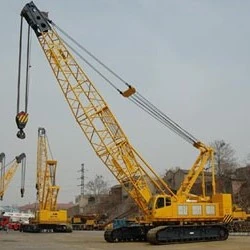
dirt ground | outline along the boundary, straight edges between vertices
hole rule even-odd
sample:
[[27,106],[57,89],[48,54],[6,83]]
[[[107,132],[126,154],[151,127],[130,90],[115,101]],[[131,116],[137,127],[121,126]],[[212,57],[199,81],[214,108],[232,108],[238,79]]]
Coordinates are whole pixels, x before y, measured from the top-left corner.
[[104,240],[103,231],[76,231],[70,234],[50,233],[33,234],[10,231],[7,233],[3,231],[0,231],[0,250],[14,250],[19,249],[29,250],[27,249],[41,250],[45,249],[50,250],[78,249],[85,250],[102,250],[107,249],[130,250],[161,249],[181,250],[182,249],[189,250],[187,249],[198,250],[241,250],[250,249],[250,236],[230,236],[227,241],[217,242],[209,242],[168,245],[153,246],[145,242],[132,243],[134,242],[126,243],[108,243]]

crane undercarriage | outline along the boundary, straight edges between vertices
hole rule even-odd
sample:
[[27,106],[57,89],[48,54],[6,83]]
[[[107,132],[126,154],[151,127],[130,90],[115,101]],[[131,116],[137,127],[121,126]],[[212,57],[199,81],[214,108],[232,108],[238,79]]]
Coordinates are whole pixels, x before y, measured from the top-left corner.
[[222,241],[228,239],[229,232],[225,225],[221,224],[194,225],[171,225],[159,226],[155,227],[146,225],[138,225],[140,224],[126,227],[121,227],[116,229],[106,230],[104,236],[105,240],[108,242],[136,241],[146,241],[154,245],[164,244],[183,243],[193,242],[210,241]]
[[22,225],[21,226],[20,231],[23,232],[35,233],[46,232],[70,233],[72,232],[72,228],[68,225],[70,224],[24,224]]
[[227,239],[230,233],[250,233],[250,221],[237,220],[231,222],[227,224],[221,224],[189,225],[165,225],[157,226],[138,224],[131,225],[113,229],[109,229],[104,232],[104,237],[107,242],[116,242],[139,241],[139,242],[146,241],[155,245],[162,244],[185,243],[191,242],[212,241],[222,241]]

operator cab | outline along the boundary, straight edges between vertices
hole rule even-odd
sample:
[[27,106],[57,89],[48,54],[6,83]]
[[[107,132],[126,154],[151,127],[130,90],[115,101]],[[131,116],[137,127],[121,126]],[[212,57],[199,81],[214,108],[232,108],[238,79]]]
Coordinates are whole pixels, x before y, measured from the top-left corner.
[[165,207],[171,206],[171,198],[166,196],[161,195],[157,195],[157,196],[152,197],[149,202],[149,207],[148,205],[149,210],[158,209]]

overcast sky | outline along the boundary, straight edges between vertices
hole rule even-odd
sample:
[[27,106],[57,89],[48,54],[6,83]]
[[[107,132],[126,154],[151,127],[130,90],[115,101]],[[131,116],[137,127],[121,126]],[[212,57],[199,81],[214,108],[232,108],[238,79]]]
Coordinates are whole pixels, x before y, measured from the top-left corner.
[[[208,144],[215,140],[224,140],[234,148],[241,164],[250,152],[249,134],[250,118],[248,109],[250,105],[249,93],[250,41],[249,23],[250,1],[232,1],[228,0],[210,1],[130,0],[125,1],[113,0],[53,0],[38,0],[34,2],[40,10],[48,11],[51,19],[115,71],[139,90],[139,92],[150,100],[165,113],[200,140]],[[118,182],[96,156],[74,119],[46,60],[35,36],[32,37],[31,79],[29,97],[29,121],[25,130],[27,138],[22,141],[16,138],[17,129],[15,124],[16,106],[17,71],[20,19],[20,11],[27,2],[22,0],[2,0],[0,20],[1,34],[0,46],[1,54],[0,66],[1,70],[1,90],[0,95],[1,117],[0,151],[5,153],[7,163],[23,151],[27,156],[26,190],[25,197],[21,199],[19,190],[20,182],[20,169],[16,175],[0,204],[22,204],[35,201],[35,181],[37,134],[38,127],[46,128],[53,154],[58,163],[57,184],[60,185],[59,202],[70,202],[80,193],[79,181],[81,164],[85,163],[86,175],[85,183],[92,180],[97,173],[103,175],[111,186]],[[121,97],[92,71],[85,67],[84,63],[80,63],[109,105],[132,144],[161,176],[167,169],[177,166],[188,169],[195,160],[198,153],[192,146],[150,117],[131,103]]]

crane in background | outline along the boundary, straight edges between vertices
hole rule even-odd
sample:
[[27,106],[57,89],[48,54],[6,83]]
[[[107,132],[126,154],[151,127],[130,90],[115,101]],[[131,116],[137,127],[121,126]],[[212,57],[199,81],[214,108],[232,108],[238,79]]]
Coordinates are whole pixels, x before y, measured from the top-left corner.
[[57,161],[53,159],[49,146],[48,138],[46,134],[46,130],[43,128],[38,128],[37,160],[36,182],[37,198],[37,207],[34,219],[31,219],[29,224],[25,224],[21,226],[21,231],[26,232],[41,232],[44,230],[51,230],[54,232],[73,232],[69,223],[68,224],[67,211],[65,210],[57,210],[57,200],[58,194],[60,187],[56,185],[56,177]]
[[16,156],[14,160],[12,160],[9,164],[5,165],[5,155],[6,154],[2,153],[0,155],[0,200],[3,200],[3,197],[7,189],[17,170],[21,163],[21,189],[20,187],[21,197],[25,196],[24,195],[25,187],[24,189],[25,183],[26,161],[26,155],[23,153],[18,156]]
[[56,29],[65,34],[54,22],[48,19],[47,13],[40,11],[32,1],[24,6],[21,12],[21,17],[26,19],[28,24],[34,31],[42,48],[73,115],[90,144],[98,156],[132,198],[140,209],[143,215],[143,220],[138,225],[105,231],[104,236],[107,242],[141,240],[147,240],[152,244],[158,244],[167,243],[224,240],[228,239],[228,231],[225,225],[233,219],[232,199],[231,194],[220,194],[216,192],[213,163],[211,167],[213,179],[213,194],[207,197],[203,177],[203,193],[198,196],[191,193],[193,185],[199,176],[204,174],[205,167],[213,160],[213,149],[198,140],[182,128],[137,92],[134,87],[127,83],[97,59],[102,66],[126,84],[127,89],[122,91],[115,87],[109,79],[96,70],[103,78],[123,96],[129,99],[156,119],[196,147],[200,152],[189,172],[178,191],[174,193],[171,189],[135,149],[131,144],[104,99],[86,74],[75,60],[68,48],[72,50],[90,66],[94,68],[67,43],[60,37]]

